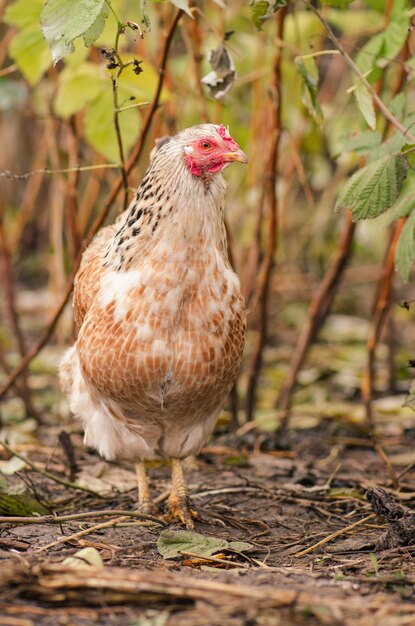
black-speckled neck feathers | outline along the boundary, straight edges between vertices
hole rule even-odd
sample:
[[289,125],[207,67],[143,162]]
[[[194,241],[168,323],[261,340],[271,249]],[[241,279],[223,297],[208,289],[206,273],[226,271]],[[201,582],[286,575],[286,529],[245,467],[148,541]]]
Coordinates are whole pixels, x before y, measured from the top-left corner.
[[[197,159],[197,148],[203,143],[222,141],[224,147],[221,152],[228,155],[228,165],[232,160],[246,162],[246,157],[225,130],[220,131],[226,134],[226,140],[222,139],[219,130],[225,128],[209,124],[204,124],[182,131],[165,143],[157,150],[129,208],[126,218],[107,247],[104,262],[106,266],[118,271],[127,270],[133,266],[136,255],[142,256],[155,246],[176,246],[198,240],[207,245],[215,245],[222,250],[226,250],[226,238],[223,221],[224,215],[224,198],[226,186],[220,172],[223,167],[217,166],[217,154],[212,152],[211,157],[213,172],[203,170],[202,174],[194,173],[201,161]],[[209,162],[205,159],[204,164]]]

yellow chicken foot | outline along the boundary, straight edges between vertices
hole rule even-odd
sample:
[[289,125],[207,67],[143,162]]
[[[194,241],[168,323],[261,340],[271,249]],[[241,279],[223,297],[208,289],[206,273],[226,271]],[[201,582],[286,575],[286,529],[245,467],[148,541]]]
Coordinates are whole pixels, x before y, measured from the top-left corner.
[[191,509],[182,466],[181,460],[176,458],[171,458],[171,468],[172,482],[170,494],[167,503],[167,512],[163,518],[170,523],[180,522],[189,530],[194,529],[194,523],[192,518],[198,518],[197,513]]
[[155,507],[151,500],[147,475],[146,470],[145,461],[141,461],[135,464],[138,487],[138,509],[140,513],[147,514],[153,514],[155,511]]

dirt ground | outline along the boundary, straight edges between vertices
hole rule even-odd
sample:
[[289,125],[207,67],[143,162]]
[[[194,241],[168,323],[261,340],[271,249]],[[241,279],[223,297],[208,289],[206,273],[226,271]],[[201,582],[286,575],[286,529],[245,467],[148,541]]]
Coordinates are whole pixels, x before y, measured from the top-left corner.
[[[78,470],[74,480],[104,496],[94,495],[56,483],[30,468],[14,473],[8,480],[25,482],[31,495],[45,506],[45,513],[56,516],[75,515],[75,519],[59,523],[44,522],[41,516],[36,523],[2,522],[0,533],[0,624],[9,626],[113,624],[131,626],[260,626],[316,624],[362,626],[407,626],[415,624],[413,585],[415,581],[415,533],[401,540],[408,545],[385,548],[381,541],[388,526],[384,519],[373,514],[365,492],[374,485],[382,487],[400,504],[409,508],[415,504],[413,455],[415,423],[405,412],[405,418],[392,422],[386,418],[378,424],[382,446],[376,451],[372,440],[357,426],[323,418],[314,426],[297,428],[295,420],[281,450],[271,436],[260,436],[253,430],[240,436],[218,435],[187,472],[192,501],[205,520],[196,523],[195,531],[205,536],[251,543],[249,551],[220,550],[209,558],[197,554],[197,547],[173,559],[164,559],[157,549],[158,536],[166,530],[162,522],[123,516],[123,512],[134,512],[136,497],[132,467],[106,463],[84,449],[79,432],[70,435],[75,457],[70,463],[62,445],[55,446],[57,427],[37,445],[15,445],[37,468],[67,479],[71,468]],[[169,480],[169,467],[161,461],[151,467],[152,489],[161,513]],[[63,561],[84,547],[95,548],[104,564],[77,569]],[[83,512],[93,512],[92,518],[76,519]],[[110,509],[110,514],[101,517],[98,512]],[[3,450],[4,461],[11,456]]]

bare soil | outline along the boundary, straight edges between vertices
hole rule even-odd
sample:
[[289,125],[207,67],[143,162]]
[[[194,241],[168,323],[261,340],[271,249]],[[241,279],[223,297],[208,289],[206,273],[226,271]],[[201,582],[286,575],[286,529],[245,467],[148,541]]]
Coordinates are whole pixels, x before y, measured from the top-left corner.
[[[132,468],[106,464],[83,448],[80,433],[71,435],[79,477],[93,489],[109,475],[107,495],[101,498],[57,483],[30,469],[20,471],[11,479],[25,482],[31,494],[55,516],[112,510],[118,513],[58,523],[4,523],[0,524],[0,624],[10,626],[112,624],[134,626],[334,625],[361,626],[403,626],[415,624],[415,603],[413,589],[415,578],[415,534],[410,532],[393,548],[384,549],[385,531],[398,520],[387,521],[373,513],[365,493],[373,486],[383,487],[397,505],[415,508],[414,457],[415,422],[406,418],[392,424],[390,418],[378,425],[382,445],[376,448],[372,439],[356,426],[324,418],[311,427],[293,428],[285,438],[283,450],[271,435],[257,437],[254,430],[241,437],[218,435],[186,473],[193,503],[205,520],[196,522],[196,532],[209,536],[252,543],[252,551],[240,554],[225,551],[206,559],[194,553],[167,560],[158,553],[157,540],[165,527],[156,522],[124,517],[118,524],[96,529],[97,524],[112,523],[121,517],[120,511],[134,511],[136,498]],[[68,478],[70,467],[67,455],[50,430],[41,444],[16,446],[38,468]],[[85,547],[95,547],[103,559],[104,567],[78,569],[62,564],[65,559]],[[161,514],[169,479],[169,466],[160,460],[151,467],[152,490]],[[86,529],[84,535],[72,536]]]

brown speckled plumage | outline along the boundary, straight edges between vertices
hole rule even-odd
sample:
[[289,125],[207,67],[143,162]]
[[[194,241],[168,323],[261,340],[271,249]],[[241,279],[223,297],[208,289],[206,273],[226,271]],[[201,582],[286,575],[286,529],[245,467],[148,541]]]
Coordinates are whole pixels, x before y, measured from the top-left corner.
[[[61,377],[73,411],[84,421],[86,443],[94,447],[107,459],[129,459],[139,462],[158,452],[179,459],[198,452],[211,433],[224,400],[237,376],[245,339],[245,311],[238,280],[228,262],[223,215],[225,185],[220,173],[204,172],[196,175],[189,170],[185,156],[194,150],[190,146],[201,137],[217,137],[218,126],[202,125],[181,132],[157,151],[129,209],[111,226],[104,228],[87,249],[75,281],[73,306],[78,335],[76,343],[67,353],[61,367]],[[242,153],[234,143],[232,160],[243,160]]]

